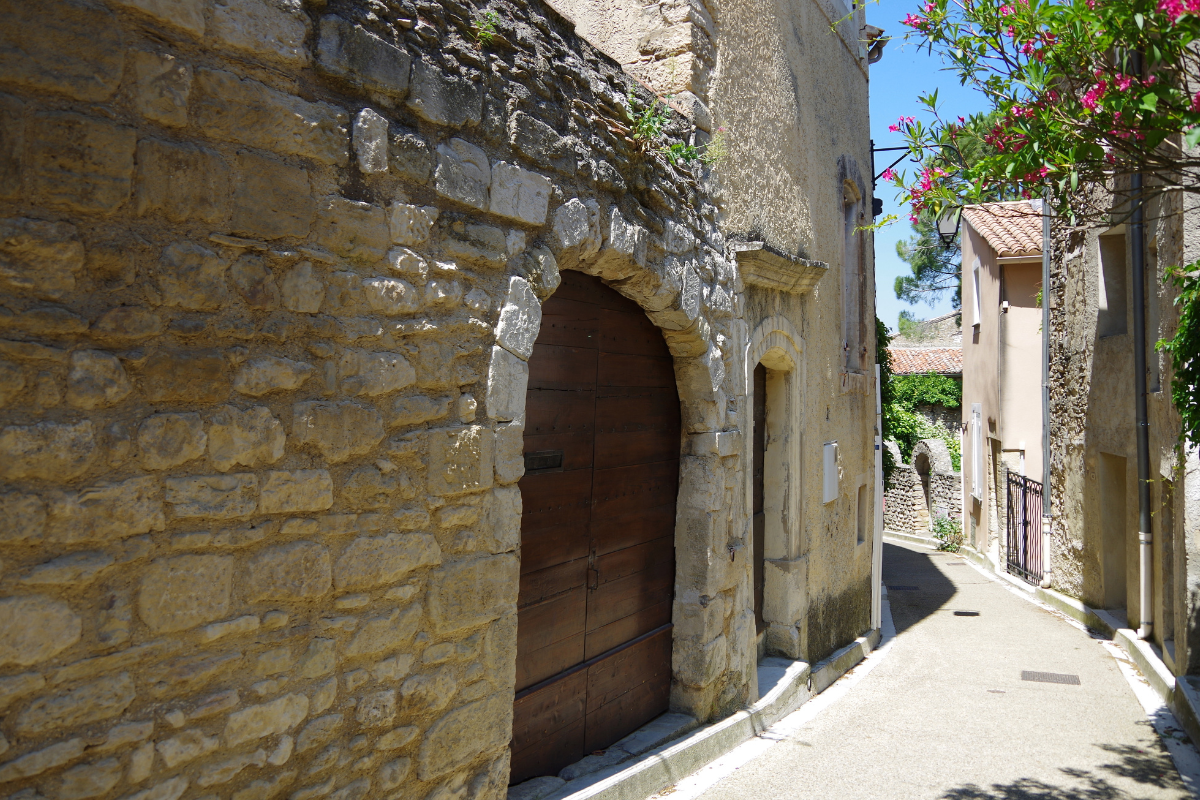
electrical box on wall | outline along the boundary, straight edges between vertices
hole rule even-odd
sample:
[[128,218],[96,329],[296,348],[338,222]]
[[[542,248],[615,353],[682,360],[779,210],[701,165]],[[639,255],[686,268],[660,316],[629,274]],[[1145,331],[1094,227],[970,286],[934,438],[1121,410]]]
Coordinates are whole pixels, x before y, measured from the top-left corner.
[[823,484],[822,503],[829,503],[837,499],[839,495],[838,458],[838,446],[837,441],[825,443],[823,447]]

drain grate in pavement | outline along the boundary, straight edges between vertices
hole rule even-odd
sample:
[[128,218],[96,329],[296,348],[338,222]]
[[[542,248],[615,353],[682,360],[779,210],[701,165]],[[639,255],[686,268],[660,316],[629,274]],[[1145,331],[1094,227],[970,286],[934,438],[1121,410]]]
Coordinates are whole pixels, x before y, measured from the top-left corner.
[[953,611],[953,615],[963,617],[976,617],[980,616],[980,612],[976,611],[957,610]]
[[905,585],[888,585],[888,591],[918,591],[919,587],[915,586]]
[[1051,683],[1073,685],[1081,685],[1079,675],[1023,670],[1020,677],[1023,681]]

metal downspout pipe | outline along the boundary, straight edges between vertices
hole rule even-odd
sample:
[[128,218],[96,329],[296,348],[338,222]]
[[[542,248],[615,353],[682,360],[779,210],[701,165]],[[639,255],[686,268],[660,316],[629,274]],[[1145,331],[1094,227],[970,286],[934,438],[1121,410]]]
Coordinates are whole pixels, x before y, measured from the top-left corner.
[[1043,486],[1042,543],[1043,576],[1041,586],[1048,589],[1051,585],[1052,572],[1051,549],[1051,531],[1052,509],[1050,486],[1051,466],[1050,437],[1050,329],[1049,298],[1051,251],[1051,192],[1046,190],[1042,204],[1043,227],[1042,236],[1042,363],[1042,461],[1043,465],[1042,482]]
[[1142,198],[1142,174],[1136,171],[1131,177],[1130,187],[1133,204],[1130,217],[1131,275],[1133,287],[1134,361],[1135,383],[1136,443],[1138,478],[1139,606],[1140,623],[1137,632],[1139,639],[1149,639],[1153,629],[1152,565],[1152,530],[1150,496],[1149,455],[1149,428],[1147,406],[1147,376],[1146,353],[1144,255],[1144,208]]

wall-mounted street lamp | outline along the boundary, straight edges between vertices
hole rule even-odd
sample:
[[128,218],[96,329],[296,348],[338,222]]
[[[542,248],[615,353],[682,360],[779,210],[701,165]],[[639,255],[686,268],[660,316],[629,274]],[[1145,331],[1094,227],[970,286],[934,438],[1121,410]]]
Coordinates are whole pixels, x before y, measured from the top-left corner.
[[937,228],[939,237],[944,247],[949,248],[953,246],[957,238],[961,221],[962,207],[948,208],[937,221]]

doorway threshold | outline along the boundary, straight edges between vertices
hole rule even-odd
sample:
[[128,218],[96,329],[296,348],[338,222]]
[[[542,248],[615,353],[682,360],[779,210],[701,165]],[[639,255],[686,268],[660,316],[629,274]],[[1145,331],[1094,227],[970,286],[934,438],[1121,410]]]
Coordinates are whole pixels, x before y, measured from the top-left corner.
[[670,712],[659,717],[610,747],[565,768],[558,775],[533,778],[509,788],[508,800],[642,800],[675,783],[764,731],[818,694],[868,656],[880,642],[880,630],[872,630],[811,668],[807,662],[771,657],[761,660],[757,671],[760,699],[753,705],[717,722],[701,725],[689,715]]

